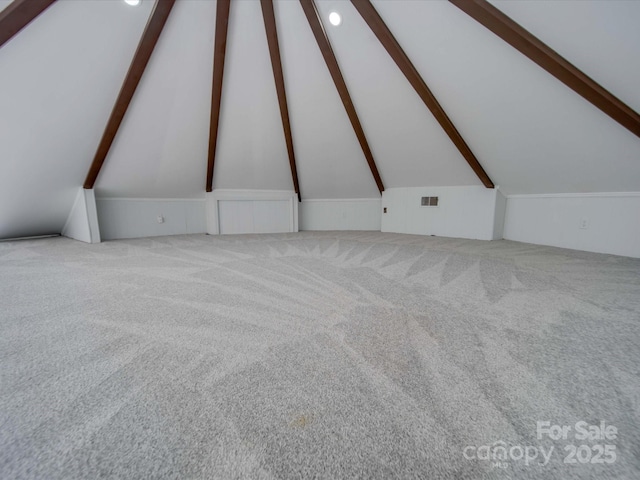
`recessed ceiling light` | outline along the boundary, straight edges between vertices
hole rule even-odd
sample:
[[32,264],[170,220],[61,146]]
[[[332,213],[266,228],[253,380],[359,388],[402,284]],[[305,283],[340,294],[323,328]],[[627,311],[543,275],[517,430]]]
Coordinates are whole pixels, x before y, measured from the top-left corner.
[[334,11],[329,14],[329,20],[332,25],[337,26],[341,24],[341,15],[337,12]]
[[125,2],[126,3],[131,6],[136,6],[140,4],[141,0],[124,0]]

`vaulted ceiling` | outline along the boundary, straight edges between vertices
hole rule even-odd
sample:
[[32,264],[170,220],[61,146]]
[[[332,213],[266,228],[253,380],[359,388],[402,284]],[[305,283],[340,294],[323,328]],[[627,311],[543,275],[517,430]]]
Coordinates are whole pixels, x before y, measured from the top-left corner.
[[[507,193],[548,193],[640,191],[640,139],[448,1],[372,0],[374,6],[494,183]],[[61,231],[77,190],[84,181],[154,3],[148,0],[133,8],[118,0],[59,0],[0,48],[0,237]],[[137,89],[95,185],[97,196],[184,198],[204,197],[211,104],[216,2],[208,0],[177,0]],[[481,185],[481,182],[352,4],[342,0],[316,0],[317,7],[385,187]],[[299,1],[275,0],[274,6],[301,198],[376,198],[380,193]],[[294,190],[261,8],[259,0],[231,1],[213,188]],[[490,2],[637,112],[640,108],[640,2],[616,0],[576,1],[494,1]],[[326,21],[331,10],[342,14],[342,24],[334,28]],[[0,13],[12,2],[0,0]]]

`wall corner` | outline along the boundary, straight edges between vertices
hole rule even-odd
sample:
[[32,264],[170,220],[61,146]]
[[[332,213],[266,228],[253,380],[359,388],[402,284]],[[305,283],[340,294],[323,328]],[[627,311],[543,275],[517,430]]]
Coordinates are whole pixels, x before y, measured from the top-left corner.
[[100,243],[101,240],[94,190],[80,187],[70,212],[61,233],[63,236],[88,243]]

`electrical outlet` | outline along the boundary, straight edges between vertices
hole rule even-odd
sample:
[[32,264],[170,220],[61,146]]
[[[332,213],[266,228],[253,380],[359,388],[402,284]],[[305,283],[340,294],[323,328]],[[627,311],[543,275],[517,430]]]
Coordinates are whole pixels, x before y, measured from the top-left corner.
[[162,214],[158,214],[160,215],[157,215],[157,223],[161,224],[164,223],[164,218]]
[[384,207],[383,209],[383,213],[387,213],[387,207]]
[[587,218],[583,218],[580,220],[579,227],[581,229],[588,229],[589,223]]

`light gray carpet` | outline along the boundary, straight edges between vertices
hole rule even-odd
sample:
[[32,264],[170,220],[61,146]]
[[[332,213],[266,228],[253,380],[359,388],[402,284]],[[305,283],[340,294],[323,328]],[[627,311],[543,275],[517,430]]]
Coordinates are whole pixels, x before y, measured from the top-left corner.
[[[297,234],[216,237],[199,235],[116,241],[91,246],[63,238],[0,243],[0,479],[187,478],[640,478],[640,260],[501,241],[487,242],[377,233],[309,232]],[[615,462],[564,464],[568,445],[584,445],[581,459],[598,458],[597,445],[615,445]],[[615,440],[575,440],[575,423],[614,425],[619,430]],[[536,438],[537,420],[573,428],[567,439]],[[499,464],[476,457],[501,440],[511,456]],[[555,448],[546,466],[541,455],[527,465],[518,455],[527,447]]]

